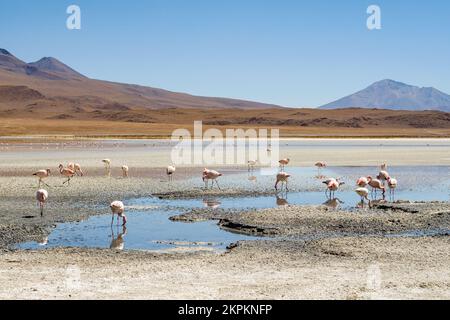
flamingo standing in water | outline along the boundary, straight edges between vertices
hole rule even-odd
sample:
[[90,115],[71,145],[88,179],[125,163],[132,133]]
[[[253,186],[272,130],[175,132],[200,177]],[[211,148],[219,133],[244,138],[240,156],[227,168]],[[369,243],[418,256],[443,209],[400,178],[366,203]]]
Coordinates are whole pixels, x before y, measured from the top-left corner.
[[122,170],[123,178],[128,178],[129,176],[129,167],[127,165],[123,165],[121,168]]
[[390,190],[390,194],[393,201],[395,194],[395,189],[396,189],[398,184],[397,179],[389,177],[387,181],[388,182],[388,186]]
[[388,167],[386,163],[384,163],[380,166],[382,172],[383,171],[387,171],[387,169]]
[[69,163],[67,166],[67,168],[73,171],[78,175],[83,176],[84,174],[81,168],[81,165],[77,163]]
[[377,176],[377,179],[381,181],[383,184],[384,187],[385,185],[385,181],[387,181],[388,180],[390,176],[388,172],[384,170],[381,170]]
[[280,167],[283,172],[285,168],[285,166],[289,164],[290,160],[289,158],[285,158],[287,159],[283,159],[279,160]]
[[173,176],[176,170],[176,167],[174,166],[168,166],[166,169],[166,173],[168,177],[168,180],[171,181],[173,180]]
[[287,186],[288,180],[291,175],[285,172],[279,172],[276,177],[275,190],[279,191],[278,190],[278,185],[281,181],[281,185],[282,183],[281,189],[283,188],[283,184],[285,186],[285,190],[288,191],[288,184]]
[[326,163],[321,161],[322,162],[318,162],[314,165],[318,168],[318,175],[320,175],[321,169],[327,167],[327,164]]
[[70,180],[72,179],[75,174],[76,173],[72,170],[68,168],[64,168],[64,167],[61,163],[59,166],[59,170],[61,175],[67,177],[67,180],[62,183],[64,184],[66,183],[70,184]]
[[202,175],[202,179],[205,183],[205,187],[207,190],[208,186],[208,181],[212,179],[212,183],[211,188],[213,188],[214,184],[215,181],[218,188],[221,190],[219,185],[217,179],[222,176],[222,173],[220,173],[214,170],[210,170],[205,168]]
[[37,176],[39,179],[39,187],[41,186],[41,182],[42,183],[47,186],[50,186],[44,182],[43,179],[48,178],[50,175],[51,171],[50,169],[46,169],[44,170],[40,170],[34,173],[33,172],[33,176]]
[[385,190],[386,190],[382,183],[379,179],[371,179],[373,178],[369,176],[368,179],[368,184],[372,189],[372,194],[375,190],[375,196],[378,189],[382,191],[383,199],[385,195]]
[[41,189],[36,192],[36,198],[39,204],[40,208],[40,212],[41,216],[43,216],[44,210],[44,206],[48,198],[48,193],[45,189]]
[[360,187],[355,190],[355,191],[361,198],[361,204],[364,204],[364,200],[368,200],[370,207],[370,201],[368,197],[369,193],[369,191],[367,188],[363,187]]
[[103,159],[102,162],[104,163],[106,172],[106,175],[109,176],[111,175],[111,160],[109,159]]
[[83,176],[84,174],[82,170],[81,165],[77,163],[74,164],[74,169],[73,169],[77,175]]
[[248,163],[248,171],[253,171],[255,166],[257,165],[258,161],[259,160],[249,160]]
[[369,181],[367,177],[361,177],[357,180],[356,185],[362,188],[365,188],[369,183]]
[[119,201],[115,201],[111,203],[110,206],[112,213],[112,217],[111,226],[114,222],[114,216],[117,215],[117,223],[119,223],[119,218],[122,218],[123,224],[121,225],[125,226],[127,222],[127,219],[125,214],[124,213],[125,210],[123,202]]
[[[328,196],[328,191],[329,193],[330,198],[335,198],[335,192],[338,190],[340,186],[345,184],[345,182],[338,181],[340,180],[338,179],[334,179],[332,178],[327,180],[328,182],[326,192],[327,198]],[[326,183],[326,181],[323,182]]]

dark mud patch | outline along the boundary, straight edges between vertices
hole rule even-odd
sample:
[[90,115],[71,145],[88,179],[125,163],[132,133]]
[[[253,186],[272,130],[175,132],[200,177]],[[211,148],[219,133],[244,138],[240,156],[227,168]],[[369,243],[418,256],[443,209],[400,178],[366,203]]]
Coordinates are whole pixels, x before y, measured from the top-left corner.
[[219,221],[219,226],[223,229],[232,232],[239,233],[256,236],[275,236],[280,233],[278,229],[274,228],[270,228],[254,226],[234,222],[224,219]]
[[41,225],[0,225],[0,248],[6,248],[17,243],[29,241],[43,242],[49,233],[49,228]]
[[228,197],[238,197],[243,198],[248,197],[269,196],[276,195],[275,191],[264,190],[260,190],[230,189],[221,189],[223,190],[216,189],[212,189],[207,190],[203,189],[194,189],[192,190],[167,192],[157,193],[152,194],[152,196],[165,200],[182,199],[194,199],[204,197],[219,197],[223,198]]

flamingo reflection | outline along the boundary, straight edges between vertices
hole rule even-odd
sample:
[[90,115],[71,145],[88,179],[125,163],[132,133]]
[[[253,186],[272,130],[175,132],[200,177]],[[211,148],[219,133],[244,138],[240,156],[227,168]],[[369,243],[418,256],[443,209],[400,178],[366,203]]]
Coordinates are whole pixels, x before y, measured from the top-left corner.
[[124,250],[124,238],[127,233],[127,228],[124,226],[122,226],[122,232],[119,232],[119,228],[117,228],[117,237],[115,236],[114,227],[111,227],[111,238],[112,240],[110,245],[110,249],[117,250],[121,251]]

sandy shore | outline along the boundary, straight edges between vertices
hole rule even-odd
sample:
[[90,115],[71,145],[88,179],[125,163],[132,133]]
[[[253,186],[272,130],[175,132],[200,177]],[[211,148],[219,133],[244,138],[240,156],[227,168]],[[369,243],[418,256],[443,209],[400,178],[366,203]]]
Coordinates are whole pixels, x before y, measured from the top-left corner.
[[0,298],[5,299],[249,299],[450,299],[449,236],[430,238],[351,238],[329,239],[306,242],[263,242],[245,243],[228,253],[221,255],[208,253],[186,254],[181,253],[158,255],[140,252],[117,253],[104,250],[59,249],[36,252],[5,252],[0,257]]
[[[343,211],[332,212],[322,207],[296,206],[239,213],[227,216],[226,212],[222,212],[223,221],[231,222],[237,232],[254,232],[255,228],[262,230],[273,230],[279,240],[247,241],[234,244],[227,253],[221,254],[210,252],[177,252],[161,254],[135,251],[117,252],[108,250],[70,249],[54,249],[39,251],[4,250],[0,257],[0,298],[7,299],[98,299],[317,299],[450,299],[450,238],[448,233],[438,236],[428,236],[398,237],[399,233],[417,230],[450,229],[450,205],[442,203],[429,204],[401,204],[379,208],[374,211],[351,213]],[[207,211],[189,213],[191,220],[210,218]]]
[[[220,220],[219,226],[231,231],[268,236],[266,241],[246,241],[231,245],[228,253],[220,254],[209,251],[194,252],[185,250],[163,253],[133,251],[117,252],[108,250],[65,248],[32,251],[7,249],[9,245],[23,241],[40,240],[58,223],[85,219],[90,216],[109,213],[108,203],[113,200],[140,197],[159,196],[167,198],[217,196],[244,196],[273,194],[271,177],[263,178],[250,188],[247,182],[234,181],[233,174],[239,167],[222,168],[229,174],[221,182],[223,190],[204,191],[198,173],[199,168],[179,168],[174,184],[166,183],[163,168],[167,160],[167,150],[162,146],[126,146],[87,149],[70,147],[42,152],[42,145],[27,151],[12,149],[2,150],[0,188],[0,298],[5,299],[109,299],[216,299],[380,299],[450,299],[450,203],[413,203],[381,204],[372,210],[343,211],[320,206],[289,206],[273,209],[242,211],[200,209],[180,212],[173,220],[191,222],[211,219]],[[394,160],[396,145],[384,148],[382,153],[373,154],[374,146],[362,146],[338,150],[337,163],[370,165],[383,159],[391,159],[403,165],[438,164],[448,165],[450,161],[449,149],[445,145],[401,147],[411,151]],[[33,170],[64,163],[70,160],[82,163],[89,175],[74,180],[70,187],[61,187],[62,178],[55,176],[48,179],[51,195],[44,218],[38,217],[34,195],[37,183],[29,173]],[[308,152],[288,145],[282,151],[293,155],[295,165],[304,165],[320,155],[329,155],[325,146]],[[114,160],[113,177],[105,177],[99,160],[108,156]],[[308,180],[293,180],[291,188],[296,192],[314,189]],[[132,177],[123,180],[117,167],[123,163],[130,164]]]

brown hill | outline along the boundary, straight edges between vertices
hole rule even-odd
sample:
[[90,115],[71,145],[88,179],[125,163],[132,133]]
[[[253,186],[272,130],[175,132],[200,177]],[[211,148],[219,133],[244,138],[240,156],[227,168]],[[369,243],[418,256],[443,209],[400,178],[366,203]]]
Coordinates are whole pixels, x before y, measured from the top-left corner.
[[172,107],[183,108],[250,108],[257,109],[279,107],[274,105],[248,101],[223,98],[201,97],[159,89],[136,85],[116,83],[90,79],[86,77],[54,58],[45,58],[33,63],[26,63],[15,57],[8,50],[0,49],[0,85],[15,86],[26,86],[41,93],[47,97],[49,106],[54,101],[65,101],[59,107],[63,113],[63,108],[77,106],[88,98],[90,107],[99,107],[116,103],[132,108],[135,107],[151,109],[168,108]]
[[[0,134],[98,134],[169,135],[173,129],[181,126],[188,127],[196,120],[203,120],[205,127],[273,127],[282,128],[286,135],[304,135],[331,136],[335,134],[358,136],[390,135],[413,136],[450,136],[450,113],[435,111],[424,111],[418,112],[398,110],[361,109],[353,108],[333,110],[284,108],[272,105],[233,99],[200,97],[147,87],[89,79],[54,58],[43,58],[37,62],[28,64],[18,59],[6,50],[0,49]],[[111,125],[111,120],[117,123]]]

